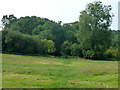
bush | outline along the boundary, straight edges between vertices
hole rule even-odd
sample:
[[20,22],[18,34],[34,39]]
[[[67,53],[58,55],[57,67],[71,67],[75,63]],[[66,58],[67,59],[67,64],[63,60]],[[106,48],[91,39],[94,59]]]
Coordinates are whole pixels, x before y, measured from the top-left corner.
[[44,53],[45,51],[45,54],[53,54],[54,53],[56,49],[55,50],[54,42],[51,40],[43,39],[45,40],[42,40],[44,51],[45,49]]
[[71,47],[72,43],[67,41],[66,41],[62,44],[61,51],[62,55],[71,55]]
[[71,55],[73,56],[77,56],[80,57],[78,56],[82,57],[82,55],[83,57],[82,52],[80,48],[80,45],[79,45],[75,43],[73,45],[72,43],[71,50]]
[[114,49],[116,48],[111,47],[106,51],[106,56],[107,54],[108,58],[119,58],[119,53],[118,48]]
[[3,32],[2,35],[3,38],[2,39],[3,44],[2,42],[3,50],[4,51],[8,52],[23,53],[27,53],[32,54],[37,52],[35,52],[36,50],[35,51],[36,43],[33,38],[29,35],[22,34],[11,30],[9,30],[5,31],[7,30],[1,32]]
[[88,51],[83,50],[83,54],[84,58],[89,58],[87,59],[92,58],[93,58],[95,54],[96,53],[92,50],[86,50]]

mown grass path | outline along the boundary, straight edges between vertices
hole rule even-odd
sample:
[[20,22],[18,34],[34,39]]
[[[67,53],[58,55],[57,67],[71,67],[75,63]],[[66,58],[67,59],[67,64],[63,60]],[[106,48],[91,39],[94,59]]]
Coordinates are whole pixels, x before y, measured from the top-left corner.
[[3,71],[2,75],[3,79],[2,84],[3,88],[118,88],[118,62],[116,61],[107,61],[93,60],[81,59],[83,58],[77,59],[72,59],[74,58],[69,59],[65,59],[56,57],[51,57],[31,56],[13,55],[7,54],[3,54],[2,57],[2,65]]

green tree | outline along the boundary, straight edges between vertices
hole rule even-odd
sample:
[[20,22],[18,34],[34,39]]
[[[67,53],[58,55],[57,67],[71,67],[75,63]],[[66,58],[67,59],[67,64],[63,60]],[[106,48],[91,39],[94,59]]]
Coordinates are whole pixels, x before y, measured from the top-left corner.
[[71,47],[72,43],[67,41],[66,41],[62,44],[61,53],[62,51],[62,55],[71,55]]
[[35,52],[36,50],[35,51],[36,43],[34,39],[33,41],[33,38],[29,35],[22,34],[15,31],[9,30],[5,30],[3,31],[2,32],[2,43],[3,49],[1,50],[8,52],[21,53],[25,54],[25,53],[29,54],[33,54],[37,52]]
[[40,25],[37,26],[33,29],[32,34],[35,35],[39,35],[40,32],[44,30],[42,27],[41,23]]
[[70,41],[68,42],[73,42],[73,43],[77,42],[77,40],[75,36],[76,30],[76,28],[72,25],[67,24],[63,24],[63,27],[65,31],[65,36],[66,40]]
[[71,55],[73,56],[77,56],[80,57],[78,56],[82,57],[83,56],[82,53],[81,49],[79,44],[75,43],[71,45],[73,46],[69,47],[71,48]]
[[112,18],[113,16],[110,12],[112,8],[111,7],[110,5],[106,6],[108,5],[103,5],[102,2],[99,1],[97,2],[98,1],[91,3],[87,5],[86,9],[82,11],[79,19],[79,30],[76,35],[77,36],[77,40],[78,40],[82,49],[83,54],[85,58],[101,59],[105,59],[105,55],[104,53],[111,45],[112,44],[111,31],[109,28],[112,22]]
[[41,39],[54,40],[55,40],[55,38],[51,32],[51,30],[43,30],[45,31],[41,31],[39,34],[39,38]]
[[9,28],[10,24],[11,24],[16,21],[17,21],[17,18],[13,15],[15,14],[12,14],[8,15],[4,15],[1,21],[2,21],[2,24],[4,28]]
[[42,27],[41,26],[46,22],[50,22],[50,21],[43,18],[38,17],[34,16],[28,17],[30,16],[25,16],[27,17],[21,17],[14,23],[10,25],[9,29],[12,30],[20,32],[24,34],[31,34],[29,35],[35,34],[39,34],[40,31],[42,31]]
[[43,47],[45,51],[45,54],[53,54],[54,53],[56,49],[55,50],[54,42],[51,40],[44,39],[43,41],[42,39],[43,46],[45,47]]
[[109,58],[119,58],[119,54],[118,49],[119,48],[111,47],[105,52],[106,54],[106,56],[107,54]]

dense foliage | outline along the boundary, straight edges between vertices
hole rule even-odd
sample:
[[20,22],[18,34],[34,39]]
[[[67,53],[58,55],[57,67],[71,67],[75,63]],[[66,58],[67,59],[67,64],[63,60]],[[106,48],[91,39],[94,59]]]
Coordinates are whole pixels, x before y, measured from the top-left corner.
[[107,49],[109,49],[112,43],[112,35],[111,31],[112,32],[109,28],[111,24],[112,20],[112,16],[110,12],[111,8],[111,6],[107,6],[105,5],[103,6],[101,2],[96,2],[92,3],[88,4],[88,5],[84,11],[82,11],[80,16],[79,23],[79,28],[80,28],[77,34],[77,38],[80,43],[80,47],[81,46],[84,57],[87,58],[100,59],[105,58],[105,56],[104,51],[105,53]]
[[13,15],[4,15],[2,19],[3,28],[2,33],[2,43],[3,49],[1,49],[5,52],[12,52],[26,54],[33,54],[54,55],[59,56],[64,55],[81,57],[95,59],[106,59],[110,57],[112,58],[114,57],[115,58],[119,56],[118,49],[118,32],[114,31],[109,28],[112,22],[112,18],[113,16],[110,12],[112,8],[109,4],[108,6],[101,4],[103,3],[99,1],[97,2],[91,3],[87,5],[86,9],[81,12],[80,11],[80,16],[79,21],[78,21],[71,23],[66,23],[62,25],[61,22],[57,22],[50,20],[46,18],[42,18],[34,16],[28,17],[30,16],[22,17],[18,18]]
[[2,49],[3,51],[12,52],[24,54],[39,54],[37,53],[42,54],[47,54],[51,53],[50,54],[54,52],[55,50],[54,46],[54,42],[51,40],[42,39],[44,40],[37,39],[39,38],[35,36],[29,36],[31,35],[22,34],[11,30],[7,31],[9,30],[5,30],[3,31],[2,32],[3,36],[2,39]]

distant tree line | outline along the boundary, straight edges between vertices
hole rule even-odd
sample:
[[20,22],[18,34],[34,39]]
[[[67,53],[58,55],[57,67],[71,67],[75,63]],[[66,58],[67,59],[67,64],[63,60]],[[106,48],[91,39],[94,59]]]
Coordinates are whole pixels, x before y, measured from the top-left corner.
[[46,18],[42,18],[34,16],[28,17],[30,16],[22,17],[18,18],[13,15],[4,15],[2,19],[2,24],[4,27],[2,31],[2,51],[5,52],[10,52],[26,54],[38,54],[45,55],[66,56],[74,56],[95,59],[119,58],[118,45],[118,31],[112,30],[110,28],[112,22],[112,18],[113,16],[110,12],[112,8],[111,7],[110,5],[103,5],[102,2],[98,1],[98,2],[89,3],[86,8],[86,9],[80,12],[80,16],[78,21],[71,23],[66,23],[62,25],[61,26],[61,21],[57,22],[50,20]]

